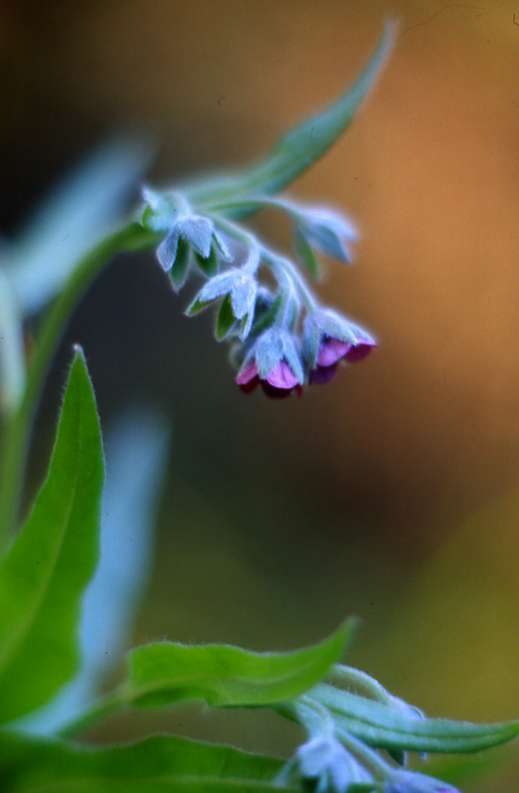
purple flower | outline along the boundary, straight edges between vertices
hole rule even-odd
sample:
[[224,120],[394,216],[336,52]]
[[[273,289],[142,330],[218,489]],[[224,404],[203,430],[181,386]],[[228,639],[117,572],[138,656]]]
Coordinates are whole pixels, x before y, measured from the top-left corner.
[[303,389],[298,379],[292,371],[289,365],[284,359],[277,362],[266,378],[260,378],[257,365],[255,361],[250,362],[237,377],[236,381],[240,388],[244,393],[248,394],[255,390],[259,384],[266,395],[272,398],[284,398],[290,395],[293,390],[301,397]]
[[301,397],[304,373],[297,340],[290,331],[282,327],[274,326],[264,331],[261,335],[249,349],[243,360],[241,369],[237,377],[236,382],[244,393],[251,393],[259,384],[267,396],[274,398],[281,398],[286,397],[294,391]]
[[335,375],[340,361],[344,361],[348,363],[353,363],[361,360],[367,356],[376,345],[374,341],[370,339],[357,338],[354,344],[333,337],[325,336],[321,341],[319,347],[315,366],[309,371],[309,382],[317,384],[325,384],[331,381]]

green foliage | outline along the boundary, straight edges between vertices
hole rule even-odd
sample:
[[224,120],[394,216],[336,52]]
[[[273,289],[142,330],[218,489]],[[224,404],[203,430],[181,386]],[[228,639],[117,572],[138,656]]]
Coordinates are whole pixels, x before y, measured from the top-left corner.
[[79,665],[77,632],[81,596],[95,569],[98,553],[100,503],[104,474],[104,466],[101,437],[94,396],[83,355],[79,349],[72,365],[48,477],[39,494],[31,514],[0,566],[0,721],[4,722],[18,718],[46,702],[76,671]]
[[[129,655],[129,677],[121,687],[86,709],[60,731],[64,739],[126,704],[139,707],[168,706],[193,697],[218,707],[269,707],[301,725],[310,736],[289,762],[172,736],[154,736],[129,745],[95,748],[78,746],[64,740],[35,739],[8,729],[0,729],[0,790],[4,793],[36,793],[80,790],[84,793],[218,792],[316,789],[338,793],[376,790],[443,791],[444,783],[389,764],[376,749],[385,749],[397,764],[405,765],[407,751],[444,753],[475,752],[509,740],[519,734],[519,721],[482,726],[423,717],[362,673],[342,668],[342,680],[364,684],[372,699],[319,682],[331,672],[350,640],[354,622],[350,620],[319,645],[287,653],[257,653],[226,645],[187,646],[163,641],[134,649]],[[255,312],[254,334],[264,331],[245,352],[244,364],[255,361],[261,380],[282,362],[300,384],[304,379],[296,322],[305,319],[306,368],[316,366],[322,338],[367,347],[373,343],[367,334],[333,312],[321,310],[290,262],[276,255],[230,221],[270,204],[284,208],[295,224],[295,250],[312,276],[319,268],[312,248],[349,262],[348,240],[353,238],[352,226],[330,211],[305,212],[270,196],[287,186],[323,154],[346,129],[372,85],[393,40],[393,26],[388,24],[372,57],[353,85],[333,104],[285,134],[262,162],[240,175],[188,187],[185,195],[144,192],[148,205],[142,215],[143,227],[133,221],[99,242],[79,263],[67,256],[57,272],[44,267],[45,279],[31,291],[45,260],[38,255],[20,283],[25,288],[24,311],[37,310],[58,291],[57,299],[43,324],[27,379],[21,345],[23,316],[9,310],[13,294],[10,280],[0,280],[0,305],[5,316],[0,368],[5,383],[0,388],[0,406],[5,424],[0,503],[0,529],[8,536],[16,514],[27,438],[43,380],[64,325],[84,289],[115,252],[148,248],[160,242],[156,255],[177,291],[184,284],[194,253],[200,272],[210,279],[186,312],[191,314],[222,298],[215,330],[219,340],[241,328],[241,341],[247,336]],[[0,562],[0,724],[23,717],[49,700],[78,671],[80,604],[97,562],[104,467],[100,427],[84,356],[79,349],[72,364],[48,477],[22,530]],[[279,296],[257,291],[255,276],[258,265],[268,265],[280,286]],[[218,273],[219,263],[234,262],[224,240],[227,236],[240,248],[242,265]],[[87,212],[83,224],[85,234],[94,221]],[[108,192],[101,206],[115,201]]]
[[167,705],[190,698],[202,698],[211,706],[249,706],[266,705],[292,698],[305,691],[326,675],[332,665],[342,655],[351,636],[353,623],[350,619],[326,640],[312,647],[285,653],[257,653],[226,645],[189,646],[167,642],[154,643],[134,649],[129,656],[129,679],[123,689],[128,702],[141,706]]
[[[195,204],[227,202],[245,197],[272,195],[284,189],[323,155],[350,125],[360,105],[372,87],[393,43],[394,25],[388,22],[381,38],[370,59],[353,84],[330,106],[306,120],[281,137],[268,156],[257,165],[239,176],[225,179],[195,188],[186,193]],[[252,204],[250,208],[238,209],[228,214],[234,217],[243,217],[256,209]]]
[[[131,744],[93,749],[51,740],[34,739],[14,732],[0,732],[0,788],[3,793],[71,793],[76,790],[85,793],[163,793],[170,791],[177,793],[217,793],[265,792],[272,789],[272,781],[283,764],[281,760],[245,752],[228,746],[214,745],[172,736],[153,736]],[[295,786],[279,786],[280,791],[296,790]]]
[[320,682],[309,694],[311,698],[329,710],[338,730],[342,730],[360,739],[370,746],[395,750],[438,753],[458,753],[473,752],[492,747],[510,740],[519,735],[519,720],[509,722],[489,724],[475,724],[438,718],[434,719],[413,717],[395,708]]

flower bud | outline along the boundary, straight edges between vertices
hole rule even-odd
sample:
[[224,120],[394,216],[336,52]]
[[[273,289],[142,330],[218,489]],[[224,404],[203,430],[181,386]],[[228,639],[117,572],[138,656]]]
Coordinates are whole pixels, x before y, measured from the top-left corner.
[[284,328],[275,326],[265,330],[248,351],[236,381],[244,393],[251,393],[259,384],[268,397],[281,398],[288,396],[294,389],[299,396],[302,394],[302,386],[304,374],[300,357],[294,337]]
[[346,793],[350,785],[359,784],[368,784],[374,780],[369,773],[344,747],[334,736],[320,735],[300,746],[284,775],[305,783],[311,782],[315,784],[313,789],[322,793]]
[[367,356],[376,343],[367,332],[330,310],[323,310],[308,315],[305,319],[303,333],[303,351],[309,370],[309,383],[326,384],[334,377],[340,361],[351,363],[358,361]]

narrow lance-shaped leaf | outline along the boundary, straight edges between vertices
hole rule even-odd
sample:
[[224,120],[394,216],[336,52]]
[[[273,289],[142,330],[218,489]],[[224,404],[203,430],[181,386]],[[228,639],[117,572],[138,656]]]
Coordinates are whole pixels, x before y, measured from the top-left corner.
[[168,642],[159,642],[137,648],[129,654],[129,679],[120,692],[124,700],[140,706],[163,706],[190,698],[202,698],[211,706],[249,706],[266,705],[295,697],[310,688],[327,674],[331,666],[343,653],[352,633],[353,621],[346,621],[334,634],[318,645],[286,653],[257,653],[226,645],[187,646]]
[[[508,741],[519,735],[519,720],[515,721],[491,724],[476,724],[439,718],[423,718],[409,716],[387,705],[334,687],[327,684],[319,684],[308,694],[317,702],[329,710],[338,729],[351,734],[373,747],[409,751],[439,753],[459,753],[479,751]],[[290,711],[290,703],[283,711],[285,715],[294,718],[294,712]]]
[[0,567],[0,721],[5,722],[23,716],[46,702],[77,670],[79,664],[78,629],[82,594],[95,569],[98,553],[100,507],[104,470],[101,436],[94,397],[83,354],[79,349],[72,365],[48,477],[39,494],[31,514]]
[[[394,37],[394,23],[387,22],[382,36],[369,61],[355,81],[330,107],[314,115],[285,134],[275,145],[267,158],[241,176],[231,177],[193,188],[187,193],[194,204],[204,204],[219,203],[247,196],[274,194],[284,189],[324,154],[348,127],[352,121],[359,106],[371,88],[392,45]],[[247,209],[240,209],[227,213],[235,217],[242,217],[259,207],[252,206]]]
[[[98,748],[84,747],[54,740],[33,738],[12,732],[0,732],[0,776],[2,793],[35,793],[43,790],[47,793],[60,793],[77,790],[86,793],[164,793],[168,791],[176,793],[266,793],[272,790],[272,783],[284,762],[276,758],[245,752],[230,746],[216,745],[168,735],[154,736],[129,744]],[[296,785],[277,785],[275,790],[297,792]]]

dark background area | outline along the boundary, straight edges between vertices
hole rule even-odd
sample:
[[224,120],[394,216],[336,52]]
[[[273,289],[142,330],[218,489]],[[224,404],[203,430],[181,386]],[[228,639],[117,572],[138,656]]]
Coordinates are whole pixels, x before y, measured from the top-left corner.
[[[362,230],[354,269],[328,261],[320,296],[374,332],[380,347],[365,362],[342,372],[329,387],[308,389],[303,398],[271,403],[258,393],[246,398],[235,386],[225,347],[212,340],[210,315],[189,320],[182,315],[195,285],[174,297],[152,254],[119,257],[95,283],[74,317],[44,400],[35,452],[42,455],[54,433],[58,396],[72,340],[84,345],[104,424],[126,403],[145,398],[167,412],[173,423],[171,467],[160,517],[155,570],[136,630],[135,643],[162,637],[189,642],[229,641],[254,649],[286,649],[319,640],[349,614],[361,616],[361,627],[348,661],[379,677],[388,688],[434,715],[489,721],[519,716],[518,664],[519,356],[517,245],[519,229],[519,31],[514,4],[504,0],[479,6],[425,2],[275,1],[25,2],[4,1],[0,6],[1,232],[9,237],[56,179],[114,129],[143,129],[153,132],[161,146],[149,182],[168,185],[192,174],[238,166],[259,158],[281,132],[343,91],[370,54],[388,14],[401,21],[397,46],[379,82],[346,136],[289,191],[297,199],[327,203],[351,214]],[[250,747],[274,751],[286,741],[267,716],[241,715],[238,728],[229,715],[203,717],[204,730],[240,740],[251,725]],[[288,243],[287,228],[268,213],[254,225],[281,248]],[[472,789],[496,791],[512,780],[497,775]],[[138,734],[137,721],[113,727],[121,735]],[[177,715],[160,717],[173,730]],[[194,717],[181,711],[184,727]]]

